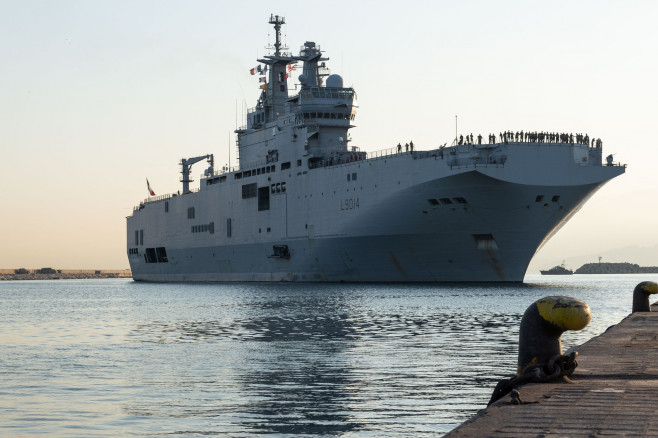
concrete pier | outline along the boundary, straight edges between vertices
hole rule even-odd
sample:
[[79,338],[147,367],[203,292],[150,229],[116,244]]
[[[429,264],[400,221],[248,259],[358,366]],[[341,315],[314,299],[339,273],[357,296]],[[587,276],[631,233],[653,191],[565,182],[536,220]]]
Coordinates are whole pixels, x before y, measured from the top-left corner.
[[658,436],[658,357],[658,302],[652,306],[652,312],[633,313],[603,334],[578,347],[578,366],[571,378],[572,383],[556,383],[528,384],[520,388],[521,405],[512,405],[509,394],[451,432],[445,437],[608,437],[612,436],[637,437]]

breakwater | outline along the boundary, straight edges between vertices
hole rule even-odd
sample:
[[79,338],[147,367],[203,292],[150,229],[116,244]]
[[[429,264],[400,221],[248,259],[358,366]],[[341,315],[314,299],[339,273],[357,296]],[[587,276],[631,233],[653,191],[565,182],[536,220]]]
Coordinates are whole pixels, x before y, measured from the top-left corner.
[[34,269],[36,270],[21,268],[19,269],[0,269],[0,281],[33,280],[53,280],[76,279],[99,279],[122,278],[131,278],[132,274],[130,270],[59,270],[50,268]]
[[574,273],[577,274],[635,274],[654,273],[658,273],[658,266],[653,266],[643,267],[636,264],[628,263],[588,263],[577,269]]

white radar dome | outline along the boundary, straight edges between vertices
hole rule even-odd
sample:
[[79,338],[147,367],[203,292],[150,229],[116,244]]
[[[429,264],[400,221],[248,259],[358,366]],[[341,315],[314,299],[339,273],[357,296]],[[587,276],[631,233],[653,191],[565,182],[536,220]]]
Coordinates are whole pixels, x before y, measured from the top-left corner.
[[343,79],[340,75],[336,74],[331,74],[333,75],[328,76],[326,80],[326,85],[327,87],[336,88],[342,88],[343,86]]

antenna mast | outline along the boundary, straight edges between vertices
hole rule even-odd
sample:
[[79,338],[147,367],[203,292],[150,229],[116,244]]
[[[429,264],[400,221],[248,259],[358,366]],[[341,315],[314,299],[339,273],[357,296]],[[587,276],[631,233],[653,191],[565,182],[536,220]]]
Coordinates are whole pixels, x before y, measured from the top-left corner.
[[274,15],[272,14],[270,18],[269,24],[274,25],[275,32],[275,42],[274,46],[275,50],[275,56],[280,56],[281,40],[281,27],[285,22],[285,18],[278,15]]

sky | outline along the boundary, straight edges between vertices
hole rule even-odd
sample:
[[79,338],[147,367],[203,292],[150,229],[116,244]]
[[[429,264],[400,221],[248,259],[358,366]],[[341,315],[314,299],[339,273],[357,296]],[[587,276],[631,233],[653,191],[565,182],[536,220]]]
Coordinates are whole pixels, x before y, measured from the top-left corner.
[[[605,185],[535,256],[530,270],[548,267],[576,257],[615,261],[615,249],[636,247],[643,260],[622,260],[658,265],[658,184],[656,180],[658,106],[658,26],[658,4],[655,0],[613,1],[598,0],[544,1],[525,0],[395,1],[266,2],[134,0],[0,0],[0,223],[0,268],[127,269],[125,219],[146,195],[146,177],[158,195],[180,190],[180,158],[213,153],[217,168],[236,160],[234,128],[242,123],[244,109],[254,107],[259,94],[257,78],[248,74],[275,35],[268,21],[271,13],[285,16],[284,41],[295,55],[306,40],[316,42],[330,59],[326,64],[357,92],[359,106],[351,143],[370,153],[412,140],[417,150],[430,150],[453,140],[457,115],[460,133],[497,133],[504,130],[580,132],[603,140],[604,154],[628,165],[626,173]],[[199,165],[192,170],[198,185]]]

